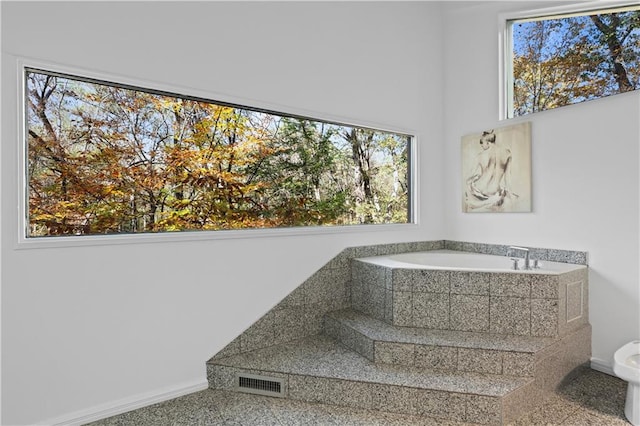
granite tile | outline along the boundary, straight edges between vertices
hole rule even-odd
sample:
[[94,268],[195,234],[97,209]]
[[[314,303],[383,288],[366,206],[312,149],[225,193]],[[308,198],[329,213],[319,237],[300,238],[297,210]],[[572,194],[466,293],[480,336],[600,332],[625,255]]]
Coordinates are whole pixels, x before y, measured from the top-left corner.
[[465,295],[458,295],[452,294],[450,304],[450,327],[452,330],[467,331],[483,331],[485,332],[489,330],[489,304],[490,300],[489,296]]
[[289,399],[311,402],[322,403],[328,399],[329,384],[329,380],[325,378],[310,376],[295,375],[291,374],[288,381],[288,387]]
[[530,322],[531,312],[530,299],[513,297],[491,297],[490,304],[490,332],[502,334],[521,335],[529,335],[531,332],[531,326]]
[[547,336],[551,337],[558,334],[558,300],[554,299],[531,299],[531,336]]
[[299,339],[306,336],[307,332],[304,321],[305,315],[304,306],[296,306],[292,307],[273,310],[274,320],[274,344],[277,344],[294,340]]
[[416,252],[424,251],[439,250],[444,249],[444,240],[435,240],[433,241],[423,241],[413,242],[413,246],[411,251]]
[[543,275],[532,275],[531,280],[531,298],[549,298],[558,299],[558,288],[560,283],[560,279],[558,275]]
[[419,275],[420,270],[408,269],[391,269],[391,290],[396,291],[412,291],[413,284],[416,279]]
[[384,313],[384,321],[388,323],[392,323],[393,321],[393,312],[394,306],[393,295],[393,291],[387,289],[386,291],[385,289],[385,300],[384,304],[385,308]]
[[503,352],[503,374],[508,375],[530,377],[534,375],[535,369],[535,353],[517,352]]
[[375,355],[374,348],[374,344],[373,340],[362,334],[354,331],[352,339],[352,349],[366,358],[370,360],[374,360]]
[[381,363],[403,365],[410,366],[414,365],[415,359],[414,351],[416,347],[412,344],[384,342],[377,341],[374,346],[375,348],[375,362]]
[[353,253],[353,258],[360,258],[377,256],[379,253],[379,245],[370,245],[368,246],[362,246],[352,247]]
[[477,295],[488,295],[489,293],[490,273],[451,271],[451,294]]
[[371,409],[373,404],[372,391],[373,385],[369,383],[356,382],[345,380],[339,380],[331,379],[328,382],[327,396],[323,402],[329,404],[360,408]]
[[334,339],[339,342],[348,347],[353,347],[355,338],[355,331],[341,322],[336,320],[329,316],[324,316],[323,330],[326,334]]
[[502,374],[502,352],[482,349],[476,349],[458,348],[458,370],[460,371],[473,372],[487,374]]
[[548,394],[546,399],[537,407],[530,412],[517,419],[512,426],[549,425],[561,425],[565,420],[579,409],[579,405],[553,394]]
[[429,416],[439,418],[448,419],[456,421],[465,421],[466,403],[466,397],[462,394],[430,390],[420,390],[417,392],[416,407],[416,413],[419,415]]
[[313,304],[309,305],[304,305],[304,322],[307,334],[308,335],[312,335],[320,333],[322,331],[323,323],[323,318],[326,313],[332,310],[339,309],[339,308],[331,309],[334,307],[328,307],[323,304]]
[[412,292],[418,292],[445,293],[449,293],[449,271],[435,270],[414,270],[412,285],[413,283]]
[[218,389],[231,390],[235,389],[236,383],[236,375],[239,370],[234,367],[212,364],[207,365],[207,374],[209,386],[212,389]]
[[413,315],[413,292],[398,292],[393,292],[393,324],[399,326],[411,326],[414,324]]
[[531,293],[530,274],[502,273],[497,273],[495,274],[491,274],[490,293],[493,296],[508,296],[529,298]]
[[272,345],[274,340],[275,330],[274,326],[275,322],[275,316],[273,311],[270,311],[257,321],[241,334],[240,341],[241,351],[244,352]]
[[372,403],[372,407],[377,410],[399,413],[412,415],[416,414],[416,406],[418,389],[405,387],[375,384],[371,386],[373,391]]
[[567,293],[566,306],[566,318],[567,322],[569,322],[582,318],[583,314],[582,303],[583,299],[583,295],[584,283],[581,281],[576,281],[578,282],[568,283],[566,289]]
[[476,395],[466,395],[466,421],[483,424],[499,424],[502,419],[502,407],[499,398]]
[[457,369],[458,361],[458,349],[454,347],[423,345],[415,345],[415,366],[421,368],[428,370],[445,371],[454,371]]
[[433,329],[449,329],[449,294],[433,293],[419,293],[413,292],[413,325],[416,327],[421,327]]

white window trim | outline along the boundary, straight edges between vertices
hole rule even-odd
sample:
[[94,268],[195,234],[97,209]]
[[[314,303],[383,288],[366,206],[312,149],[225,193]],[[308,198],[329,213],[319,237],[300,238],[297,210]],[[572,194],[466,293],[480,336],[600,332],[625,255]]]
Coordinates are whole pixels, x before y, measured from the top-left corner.
[[[418,229],[419,223],[419,200],[418,193],[419,171],[419,134],[415,131],[313,111],[244,98],[152,81],[146,81],[114,74],[108,74],[20,56],[17,60],[18,120],[18,130],[17,169],[19,186],[17,190],[16,204],[18,215],[16,224],[18,237],[15,249],[29,249],[158,243],[196,241],[302,236],[347,233],[360,233],[402,231]],[[25,81],[25,68],[32,68],[120,84],[211,100],[293,115],[308,117],[355,127],[364,127],[387,132],[412,135],[409,153],[409,187],[410,223],[321,226],[306,226],[282,228],[250,228],[238,230],[225,230],[211,231],[201,230],[170,232],[96,235],[38,237],[30,238],[26,237],[28,226],[28,212],[26,162],[27,157],[26,130],[26,111],[27,103]]]
[[531,9],[523,11],[502,13],[498,15],[498,44],[499,48],[498,55],[499,62],[498,66],[499,90],[499,120],[504,120],[517,119],[522,117],[513,117],[513,96],[512,65],[513,61],[512,52],[512,37],[508,22],[514,20],[519,20],[533,18],[550,17],[556,15],[566,15],[574,13],[581,13],[601,9],[609,9],[621,7],[635,6],[639,5],[637,0],[605,0],[599,1],[585,2],[553,7],[537,9]]

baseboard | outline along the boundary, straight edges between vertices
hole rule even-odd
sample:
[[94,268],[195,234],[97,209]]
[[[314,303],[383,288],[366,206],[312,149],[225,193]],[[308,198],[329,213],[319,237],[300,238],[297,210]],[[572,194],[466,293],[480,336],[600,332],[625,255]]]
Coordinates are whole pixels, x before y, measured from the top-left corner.
[[616,376],[613,370],[613,369],[612,365],[610,361],[607,361],[596,358],[591,358],[591,360],[590,365],[592,369],[612,376]]
[[75,412],[39,423],[37,424],[61,426],[79,426],[154,404],[162,402],[202,390],[207,389],[208,385],[207,380],[199,380],[172,387],[141,394],[93,407],[88,409]]

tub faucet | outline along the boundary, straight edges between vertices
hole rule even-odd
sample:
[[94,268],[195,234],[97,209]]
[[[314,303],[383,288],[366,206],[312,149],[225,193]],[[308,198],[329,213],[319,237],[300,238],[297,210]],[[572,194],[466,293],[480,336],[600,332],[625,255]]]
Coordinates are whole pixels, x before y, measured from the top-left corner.
[[531,268],[530,266],[529,249],[527,248],[515,246],[509,246],[507,254],[508,256],[510,252],[515,251],[520,251],[524,253],[524,265],[523,269],[526,270],[530,270]]

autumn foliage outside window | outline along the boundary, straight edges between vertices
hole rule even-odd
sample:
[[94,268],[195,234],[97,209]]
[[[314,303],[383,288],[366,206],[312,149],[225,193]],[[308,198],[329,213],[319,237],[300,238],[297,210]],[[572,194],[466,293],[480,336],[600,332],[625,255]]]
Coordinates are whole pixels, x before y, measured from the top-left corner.
[[630,7],[586,12],[562,16],[551,16],[509,21],[512,46],[512,77],[511,81],[512,101],[509,116],[519,116],[616,94],[640,89],[640,5]]
[[28,237],[63,235],[82,235],[338,225],[398,223],[410,223],[409,160],[411,136],[279,114],[156,92],[33,69],[25,69],[26,98]]

